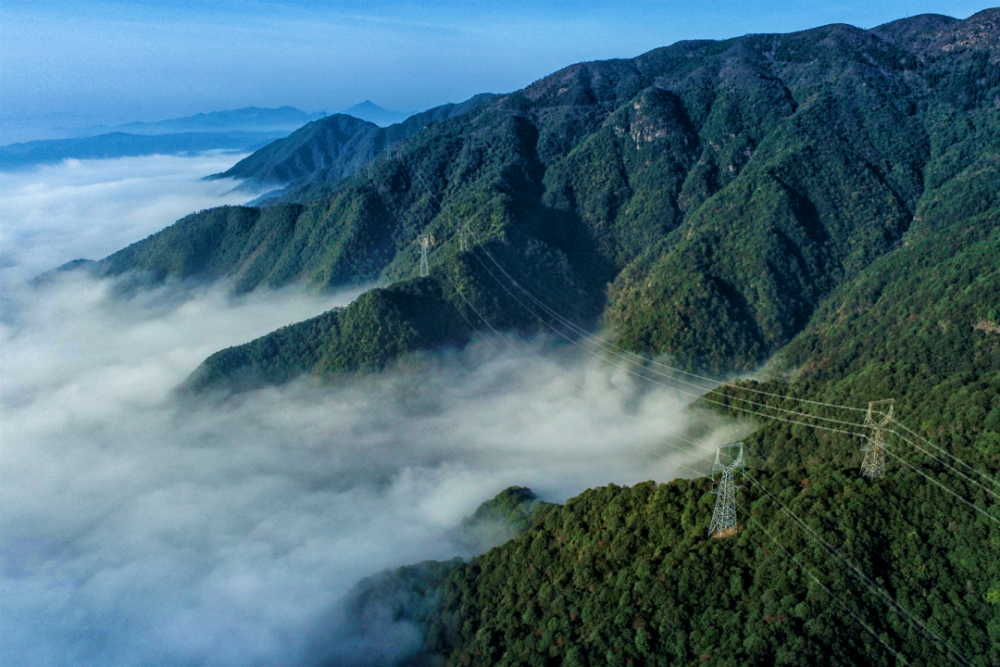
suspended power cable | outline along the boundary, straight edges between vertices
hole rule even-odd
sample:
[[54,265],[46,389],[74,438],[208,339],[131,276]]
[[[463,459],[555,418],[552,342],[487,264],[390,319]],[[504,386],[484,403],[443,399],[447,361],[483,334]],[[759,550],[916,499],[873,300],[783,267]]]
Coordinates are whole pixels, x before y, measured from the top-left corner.
[[774,502],[781,506],[782,510],[801,528],[807,532],[829,552],[835,556],[871,590],[890,603],[896,608],[898,614],[920,632],[927,639],[942,645],[963,663],[974,667],[972,662],[929,628],[921,620],[914,617],[912,613],[900,604],[858,567],[831,545],[792,510],[773,494],[758,480],[750,474],[746,474],[745,478],[752,482]]
[[[602,357],[553,326],[515,295],[490,269],[475,250],[480,250],[511,283],[514,287],[532,301],[545,313],[580,336],[604,346],[603,350],[630,364],[637,365],[647,371],[652,370],[626,358],[617,346],[582,329],[553,310],[532,294],[510,275],[490,252],[478,234],[466,225],[465,229],[475,237],[477,244],[472,253],[490,276],[509,296],[544,326],[593,356]],[[706,394],[718,392],[718,386],[710,389],[661,372],[652,371],[673,381],[707,392],[704,394],[693,394],[677,387],[668,385],[636,372],[605,357],[606,362],[635,376],[693,398],[741,412],[774,420],[868,439],[860,433],[782,417],[711,399]],[[860,424],[787,409],[738,397],[728,396],[727,398],[765,409],[797,417],[833,423],[851,428],[864,428]],[[738,390],[837,409],[867,412],[866,409],[786,396],[729,383],[722,384]],[[404,166],[413,178],[419,180],[429,195],[437,204],[441,213],[449,217],[454,226],[455,222],[446,206],[427,184],[423,177],[404,161]],[[709,382],[716,382],[710,378],[652,361],[653,365]],[[640,355],[626,351],[625,353],[645,361]],[[980,509],[963,498],[963,502]],[[958,496],[948,488],[949,493]],[[904,437],[908,443],[914,444]]]
[[966,499],[915,467],[897,455],[887,450],[886,453],[899,461],[908,468],[921,475],[934,484],[944,490],[957,499],[968,505],[976,511],[1000,526],[1000,520]]
[[[454,282],[445,270],[444,275],[453,289],[463,301],[495,335],[509,345],[511,344],[500,332],[496,330],[486,317],[467,299],[461,289]],[[456,308],[472,330],[492,348],[497,352],[500,351],[465,315],[461,308]],[[396,221],[401,227],[405,228],[405,223],[390,204],[386,195],[382,200],[384,208]],[[380,187],[376,185],[376,190]]]
[[[973,666],[973,662],[952,646],[949,642],[938,635],[921,620],[915,616],[838,550],[823,538],[796,513],[766,488],[764,484],[753,475],[744,472],[744,477],[762,491],[786,513],[798,526],[808,533],[807,537],[814,539],[839,560],[871,590],[893,605],[895,611],[926,639],[937,644],[942,651],[946,649],[952,656],[963,664]],[[680,436],[672,435],[668,437],[696,446],[697,444]],[[776,543],[776,541],[764,527],[750,515],[749,520],[759,526]],[[668,445],[679,451],[690,451],[668,442]],[[664,460],[666,455],[653,453]],[[823,585],[816,577],[810,573],[814,580]],[[684,466],[689,470],[693,471],[691,467]],[[833,593],[824,586],[828,593]],[[646,451],[652,451],[642,446]],[[804,567],[800,562],[800,567]],[[841,602],[842,606],[847,607]]]
[[[592,335],[561,316],[557,313],[546,306],[533,296],[504,269],[482,244],[479,247],[493,262],[497,267],[511,282],[514,286],[539,305],[543,310],[579,335],[592,340],[596,340],[607,343],[598,337]],[[860,427],[863,425],[852,422],[847,422],[840,420],[785,409],[774,406],[736,397],[728,397],[745,402],[748,404],[772,410],[776,410],[781,412],[787,414],[854,427]],[[886,431],[892,433],[923,453],[967,480],[994,497],[998,497],[996,493],[977,482],[947,463],[943,461],[907,438],[893,430]],[[941,451],[946,453],[954,459],[961,462],[967,467],[981,475],[983,475],[957,457],[947,452],[941,448],[934,445]],[[662,376],[690,386],[699,386],[675,377],[659,373]],[[892,417],[891,413],[886,416],[888,420],[898,424]],[[849,409],[854,409],[846,406],[836,406],[832,404],[822,404],[834,407],[843,407]],[[743,388],[733,385],[728,385],[739,389]],[[768,394],[781,398],[782,396],[774,394]],[[609,350],[612,354],[616,354],[615,350]],[[735,409],[740,409],[736,406],[729,406]],[[707,392],[709,393],[716,390],[712,389]],[[703,397],[702,400],[710,400]],[[716,401],[709,401],[718,404]],[[993,480],[986,476],[987,479]]]
[[[484,253],[502,274],[510,281],[513,286],[539,306],[542,310],[575,333],[605,347],[606,351],[619,357],[623,357],[623,352],[612,343],[582,329],[550,308],[531,293],[506,271],[496,258],[490,253],[483,240],[474,230],[465,225],[464,229],[474,236],[477,244],[472,253],[487,270],[491,276],[516,301],[544,325],[554,329],[516,297],[506,287],[488,268],[475,251],[479,250]],[[861,424],[805,413],[793,411],[735,396],[727,396],[731,400],[736,400],[760,407],[846,426],[860,427]],[[716,391],[720,383],[709,378],[653,361],[654,365],[667,369],[673,372],[691,376],[714,384],[714,388],[705,387],[655,370],[653,372],[673,380],[709,393]],[[780,398],[833,407],[839,409],[866,411],[866,409],[841,406],[776,394],[728,383],[721,383],[725,386]],[[413,170],[404,161],[404,166],[413,178],[418,179],[430,196],[438,205],[440,213],[449,217],[453,225],[456,224],[447,207],[430,188],[421,175]],[[624,351],[624,353],[640,359],[644,359],[635,353]]]
[[764,525],[751,516],[750,521],[757,525],[771,540],[771,541],[783,551],[790,561],[794,563],[814,581],[822,587],[830,597],[836,601],[869,633],[873,636],[900,661],[904,664],[909,664],[901,654],[890,646],[886,641],[867,624],[845,603],[837,596],[833,593],[831,589],[824,584],[802,563],[798,561],[798,554],[793,556],[789,551],[774,538]]
[[[644,368],[641,364],[623,358],[623,354],[614,346],[587,332],[548,307],[531,294],[507,272],[483,245],[478,245],[477,249],[481,250],[511,282],[514,286],[542,308],[545,312],[578,335],[589,340],[598,341],[610,347],[603,348],[607,352],[628,362]],[[852,427],[862,427],[862,424],[795,411],[734,396],[727,396],[728,399],[740,401],[752,405],[785,413]],[[697,389],[710,393],[717,390],[702,386],[653,369],[646,369],[661,376]]]
[[[979,475],[987,480],[994,485],[1000,487],[1000,483],[994,479],[989,475],[978,470],[950,452],[909,428],[897,420],[891,419],[892,422],[909,433],[914,437],[919,439],[960,463],[974,473]],[[906,438],[894,430],[888,431],[906,440]],[[914,444],[908,440],[909,444]]]
[[[893,430],[886,431],[895,435],[919,451],[943,466],[951,470],[956,474],[962,477],[972,484],[978,487],[996,499],[1000,499],[996,492],[988,488],[929,452],[912,441]],[[959,461],[961,460],[956,457],[952,457]]]
[[[802,425],[813,428],[855,436],[861,436],[857,432],[834,428],[788,419],[706,398],[704,395],[691,393],[655,380],[605,358],[607,363],[645,380],[691,397],[711,403],[743,412],[779,421]],[[473,252],[483,267],[494,281],[517,303],[542,324],[572,344],[599,358],[599,355],[553,326],[535,312],[512,292],[493,272],[477,254]],[[508,277],[514,285],[519,285],[484,247],[480,238],[474,231],[470,230],[477,240],[477,248],[482,249],[498,269]],[[835,422],[840,420],[831,420],[806,413],[800,413],[764,404],[754,404],[768,409],[795,415]],[[407,167],[408,171],[424,185],[430,195],[438,204],[442,212],[450,217],[441,201],[435,196],[421,176]],[[852,427],[861,428],[861,424],[840,421],[840,424]],[[531,295],[524,290],[527,296]],[[740,399],[749,403],[753,402]],[[697,388],[704,390],[701,386]],[[692,384],[681,381],[686,384]]]
[[[635,357],[647,363],[678,373],[699,379],[711,384],[712,388],[700,387],[708,391],[717,391],[719,386],[727,386],[736,389],[777,398],[843,410],[866,412],[867,408],[834,404],[775,393],[735,384],[733,381],[722,383],[714,379],[662,363],[653,359],[648,359],[628,350],[621,350],[621,353]],[[540,306],[562,322],[582,335],[601,344],[620,350],[615,344],[589,332],[583,330],[553,311],[549,307],[529,293],[524,287],[509,275],[489,252],[481,238],[465,224],[462,228],[467,230],[475,237],[480,249],[498,266],[517,288],[532,298]],[[408,165],[404,165],[412,176],[420,180],[425,189],[438,205],[440,211],[449,217],[454,225],[455,221],[447,210],[447,206],[441,200],[430,188],[420,174],[410,169]]]

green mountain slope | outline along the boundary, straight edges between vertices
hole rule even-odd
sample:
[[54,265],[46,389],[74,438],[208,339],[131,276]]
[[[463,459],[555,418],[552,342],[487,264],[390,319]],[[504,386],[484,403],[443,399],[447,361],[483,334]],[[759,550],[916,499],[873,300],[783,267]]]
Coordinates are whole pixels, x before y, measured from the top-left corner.
[[[771,382],[764,390],[838,404],[858,405],[871,398],[894,398],[905,425],[967,461],[982,464],[987,472],[1000,469],[1000,194],[1000,135],[987,123],[969,122],[933,147],[943,157],[936,164],[949,166],[928,176],[928,182],[940,184],[926,192],[902,246],[879,258],[824,301],[802,333],[781,351],[778,366],[790,372],[795,382]],[[773,422],[753,437],[757,461],[778,467],[815,462],[832,454],[857,456],[857,445],[852,439]],[[858,421],[858,414],[829,412],[828,417]],[[747,393],[729,392],[738,399],[769,400]],[[913,447],[897,440],[902,452],[913,453]],[[792,400],[779,407],[801,409]],[[797,448],[784,447],[787,442],[798,442]]]
[[409,664],[435,664],[435,654],[461,665],[898,665],[952,665],[954,652],[984,667],[1000,658],[1000,532],[995,525],[948,501],[921,476],[897,471],[877,485],[858,478],[856,471],[825,465],[775,474],[752,473],[739,494],[741,524],[738,536],[722,540],[705,537],[715,497],[708,479],[594,489],[544,513],[527,533],[467,563],[452,563],[446,582],[439,568],[433,578],[394,579],[405,589],[431,584],[423,595],[436,601],[433,611],[403,607],[398,617],[419,621],[426,632],[424,652]]
[[[756,411],[760,428],[746,439],[751,470],[739,493],[740,531],[728,540],[706,538],[714,498],[708,479],[589,490],[561,506],[538,509],[525,534],[467,562],[427,563],[367,582],[355,603],[359,624],[387,600],[390,617],[422,628],[425,646],[405,664],[500,665],[948,665],[957,653],[977,667],[1000,663],[1000,509],[987,477],[1000,469],[1000,12],[990,9],[964,21],[925,15],[865,31],[840,24],[789,35],[756,35],[720,42],[684,42],[631,59],[574,65],[518,91],[422,129],[350,179],[302,185],[274,207],[204,211],[101,262],[98,270],[117,275],[140,269],[155,278],[230,279],[238,291],[303,282],[321,289],[376,279],[384,284],[338,310],[212,355],[187,382],[188,390],[245,389],[297,377],[382,368],[408,353],[462,343],[490,327],[527,331],[562,326],[519,288],[585,327],[607,327],[621,347],[720,374],[772,361],[775,379],[712,392],[734,416]],[[862,407],[875,398],[894,398],[897,418],[932,445],[893,424],[886,478],[875,483],[858,478],[863,413],[794,400]],[[419,276],[419,239],[434,236],[429,276]],[[788,423],[775,407],[800,412],[797,418],[849,434]],[[804,412],[847,423],[819,422]]]
[[375,124],[343,114],[335,114],[328,117],[310,122],[297,130],[283,140],[275,142],[242,160],[227,171],[210,177],[247,179],[255,187],[284,185],[294,180],[307,177],[316,172],[322,172],[332,179],[339,179],[350,169],[356,168],[362,150],[370,147],[370,136],[377,128]]
[[[514,287],[493,260],[539,296],[575,320],[592,326],[600,313],[622,347],[714,372],[753,368],[796,338],[837,290],[923,234],[930,244],[957,231],[970,215],[993,216],[992,208],[967,210],[969,166],[982,170],[980,189],[998,189],[990,166],[1000,125],[997,10],[988,10],[964,21],[922,16],[866,31],[840,24],[787,35],[753,35],[721,42],[683,42],[628,60],[576,64],[518,91],[422,129],[354,178],[299,187],[271,209],[230,209],[202,212],[101,262],[100,270],[113,274],[139,269],[155,276],[233,280],[238,291],[302,282],[321,288],[378,280],[390,283],[416,276],[421,235],[436,237],[431,266],[478,265],[479,276],[461,295],[473,303],[504,304],[487,315],[494,327],[528,327],[536,315],[505,293]],[[461,227],[467,228],[471,250],[461,259]],[[438,308],[464,308],[461,298]]]
[[372,122],[344,114],[336,114],[304,125],[282,141],[276,141],[244,159],[225,172],[214,175],[210,178],[231,178],[247,180],[245,187],[258,188],[267,186],[298,187],[313,184],[326,184],[333,183],[353,174],[372,159],[374,155],[382,153],[394,144],[413,135],[427,124],[463,115],[492,98],[490,94],[480,94],[462,103],[441,105],[384,128]]

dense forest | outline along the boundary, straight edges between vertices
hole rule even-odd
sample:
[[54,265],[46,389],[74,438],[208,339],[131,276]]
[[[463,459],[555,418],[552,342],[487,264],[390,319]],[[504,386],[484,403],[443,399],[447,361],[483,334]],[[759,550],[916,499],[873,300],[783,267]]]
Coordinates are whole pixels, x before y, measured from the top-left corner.
[[[964,21],[926,15],[866,31],[839,24],[788,35],[752,35],[722,42],[683,42],[628,60],[576,64],[512,94],[479,100],[457,116],[430,123],[349,178],[327,178],[309,170],[279,201],[265,208],[224,208],[201,212],[98,263],[110,275],[141,269],[154,278],[230,279],[236,292],[302,282],[320,289],[378,281],[392,285],[418,276],[420,237],[435,236],[430,263],[445,293],[451,288],[442,274],[459,277],[455,285],[472,304],[496,303],[501,326],[536,327],[540,308],[528,309],[509,297],[514,281],[526,287],[575,323],[590,329],[603,322],[623,348],[651,355],[668,355],[687,368],[719,372],[756,367],[794,339],[865,270],[922,238],[931,244],[961,233],[967,218],[983,222],[980,231],[988,245],[997,211],[995,192],[1000,69],[996,65],[996,11],[989,10]],[[246,161],[266,163],[270,148]],[[442,309],[465,307],[462,299],[454,300]]]
[[364,582],[355,595],[359,612],[374,609],[378,600],[393,600],[396,619],[419,623],[426,631],[425,647],[408,664],[436,664],[444,657],[453,665],[889,665],[996,664],[1000,657],[1000,527],[949,500],[918,474],[898,470],[876,485],[858,477],[856,469],[830,463],[806,469],[747,473],[739,494],[741,513],[738,536],[708,540],[706,530],[715,498],[708,479],[592,489],[560,506],[546,506],[532,515],[533,525],[522,535],[469,562],[423,563]]
[[249,189],[268,187],[285,188],[291,185],[333,183],[355,173],[377,156],[384,157],[391,151],[393,145],[415,134],[428,124],[460,116],[473,110],[493,97],[489,94],[480,94],[460,104],[445,104],[411,116],[398,123],[382,128],[373,123],[345,114],[336,114],[306,124],[286,138],[271,143],[241,161],[225,172],[213,175],[208,178],[232,178],[244,181],[242,187]]
[[[404,660],[409,665],[999,665],[1000,647],[1000,450],[1000,11],[993,8],[963,21],[926,14],[867,30],[836,24],[798,33],[679,43],[630,59],[576,64],[508,95],[484,96],[394,131],[327,118],[248,158],[231,175],[279,181],[284,190],[266,206],[204,210],[89,267],[107,276],[139,272],[150,279],[226,280],[235,292],[300,283],[319,289],[378,282],[349,305],[210,356],[182,387],[187,393],[243,391],[309,374],[324,379],[348,372],[376,372],[417,351],[460,345],[491,332],[545,333],[577,340],[598,332],[609,341],[602,351],[645,376],[695,389],[704,407],[757,422],[745,444],[750,466],[739,480],[739,531],[725,540],[706,537],[715,498],[709,478],[591,489],[561,506],[541,503],[525,490],[508,490],[479,515],[506,523],[513,538],[470,560],[415,565],[362,582],[352,601],[356,620],[380,614],[421,629],[424,647]],[[858,477],[867,401],[893,398],[896,420],[888,427],[889,475],[876,481]],[[707,378],[763,368],[766,379],[720,384]],[[420,246],[432,238],[427,276],[420,269]]]

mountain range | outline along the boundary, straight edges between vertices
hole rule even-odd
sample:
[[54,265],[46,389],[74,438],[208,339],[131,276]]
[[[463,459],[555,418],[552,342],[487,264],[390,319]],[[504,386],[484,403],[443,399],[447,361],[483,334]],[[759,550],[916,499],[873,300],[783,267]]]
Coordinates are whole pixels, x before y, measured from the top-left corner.
[[286,136],[286,131],[267,131],[184,132],[167,134],[133,134],[117,132],[81,138],[41,140],[14,144],[0,147],[0,170],[9,171],[28,168],[39,165],[56,163],[66,159],[108,159],[160,154],[178,155],[217,150],[248,152],[257,150],[275,140]]
[[[704,538],[714,499],[707,479],[590,490],[563,505],[539,508],[521,536],[471,561],[396,573],[386,590],[410,586],[423,602],[399,607],[397,616],[424,629],[425,648],[407,664],[538,665],[848,664],[940,664],[958,654],[960,664],[991,665],[1000,660],[1000,507],[988,481],[1000,467],[1000,10],[990,8],[965,20],[925,14],[866,30],[837,24],[789,34],[680,42],[633,58],[575,64],[519,90],[384,130],[341,115],[318,120],[242,161],[222,175],[284,186],[264,207],[222,207],[193,215],[88,267],[103,275],[200,281],[228,280],[236,292],[301,283],[320,289],[379,282],[349,305],[210,356],[181,388],[196,401],[207,392],[244,391],[306,375],[327,378],[350,372],[376,372],[417,351],[461,345],[492,330],[557,335],[581,342],[597,331],[609,341],[604,350],[717,377],[767,368],[767,380],[700,386],[700,407],[756,418],[759,427],[744,443],[754,466],[743,496],[753,519],[728,540]],[[842,428],[802,425],[803,417],[824,406],[824,419],[861,426],[847,407],[890,396],[911,437],[896,444],[893,476],[871,483],[858,477],[859,439]],[[911,447],[917,437],[968,467],[961,479],[940,458]],[[911,611],[920,625],[891,610],[877,587]],[[658,368],[643,361],[626,361],[641,375]],[[961,505],[937,488],[946,485],[968,499]],[[809,514],[815,541],[795,518]],[[857,571],[878,586],[858,585]]]
[[256,150],[276,139],[282,138],[321,114],[310,114],[288,106],[274,109],[249,108],[198,114],[191,116],[154,122],[135,122],[113,127],[99,126],[67,131],[72,137],[31,141],[0,146],[0,170],[11,170],[58,162],[65,159],[102,159],[159,154],[182,154],[213,150],[248,152]]
[[[251,152],[289,134],[315,120],[326,117],[324,112],[309,114],[293,107],[286,106],[278,108],[249,107],[235,110],[201,113],[186,117],[152,122],[135,122],[114,126],[101,125],[75,129],[65,128],[62,137],[16,143],[0,147],[0,170],[21,169],[37,165],[58,162],[65,159],[101,159],[158,154],[181,154],[212,150]],[[377,124],[402,121],[409,115],[392,112],[366,101],[349,109],[345,114],[353,114],[352,120],[367,119]]]

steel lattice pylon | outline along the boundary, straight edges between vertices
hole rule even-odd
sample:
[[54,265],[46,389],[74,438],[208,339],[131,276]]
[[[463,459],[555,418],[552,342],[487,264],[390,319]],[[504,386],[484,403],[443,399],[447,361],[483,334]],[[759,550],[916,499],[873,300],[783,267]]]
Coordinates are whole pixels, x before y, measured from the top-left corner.
[[[718,497],[716,503],[711,524],[708,532],[710,536],[721,538],[734,534],[737,528],[736,510],[735,506],[736,492],[740,487],[735,485],[734,474],[737,469],[743,474],[745,469],[743,461],[743,442],[718,447],[712,471],[713,482],[718,471],[722,473],[716,487],[713,491]],[[724,449],[730,453],[733,449],[737,449],[735,456],[728,465],[722,463],[721,455]]]
[[887,447],[885,430],[892,421],[893,413],[893,399],[882,400],[870,402],[865,418],[864,427],[872,432],[866,444],[861,447],[864,454],[860,475],[865,478],[874,479],[883,477],[885,473],[885,452]]
[[434,244],[434,236],[425,236],[421,238],[420,259],[420,275],[425,278],[429,273],[429,266],[427,258],[430,246]]

